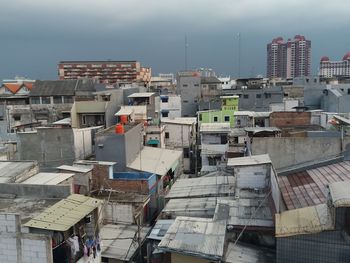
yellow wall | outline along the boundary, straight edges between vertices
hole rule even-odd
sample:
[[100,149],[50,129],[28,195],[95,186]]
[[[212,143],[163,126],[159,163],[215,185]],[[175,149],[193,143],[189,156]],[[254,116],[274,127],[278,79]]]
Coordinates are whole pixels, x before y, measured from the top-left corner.
[[188,263],[186,262],[193,263],[206,263],[213,262],[198,257],[194,257],[180,254],[175,253],[171,253],[171,263]]

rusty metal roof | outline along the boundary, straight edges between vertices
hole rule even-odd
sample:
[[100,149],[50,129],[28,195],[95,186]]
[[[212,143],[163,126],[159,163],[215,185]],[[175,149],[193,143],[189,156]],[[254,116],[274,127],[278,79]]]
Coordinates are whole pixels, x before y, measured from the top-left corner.
[[284,202],[288,210],[311,206],[312,206],[326,202],[327,192],[327,186],[335,182],[350,181],[350,160],[337,163],[323,166],[283,176],[278,176],[278,182],[283,199]]

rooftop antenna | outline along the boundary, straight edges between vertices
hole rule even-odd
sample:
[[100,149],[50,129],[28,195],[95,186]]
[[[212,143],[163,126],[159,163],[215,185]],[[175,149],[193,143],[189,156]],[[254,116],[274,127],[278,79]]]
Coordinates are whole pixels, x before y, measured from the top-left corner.
[[187,71],[188,70],[187,57],[188,42],[187,41],[187,35],[185,35],[185,70]]

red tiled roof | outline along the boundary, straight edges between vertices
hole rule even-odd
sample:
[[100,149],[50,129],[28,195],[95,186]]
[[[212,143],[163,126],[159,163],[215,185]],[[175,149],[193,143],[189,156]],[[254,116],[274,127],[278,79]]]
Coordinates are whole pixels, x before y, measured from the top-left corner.
[[20,89],[22,86],[22,84],[6,83],[3,85],[14,94],[16,94]]
[[24,86],[30,90],[32,89],[34,83],[32,82],[24,82]]
[[327,185],[328,185],[334,182],[345,181],[350,181],[350,161],[344,161],[338,163],[324,166],[287,175],[278,176],[278,182],[283,200],[288,210],[300,208],[325,203],[327,196]]

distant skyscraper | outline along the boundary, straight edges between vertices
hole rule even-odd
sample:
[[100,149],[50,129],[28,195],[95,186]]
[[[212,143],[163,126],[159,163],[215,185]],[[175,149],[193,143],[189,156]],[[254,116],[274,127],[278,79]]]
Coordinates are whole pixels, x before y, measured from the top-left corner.
[[340,61],[330,61],[330,59],[326,56],[322,57],[320,61],[320,69],[319,73],[320,77],[324,78],[341,77],[349,77],[350,75],[350,52],[349,52],[344,55],[342,60]]
[[272,42],[267,45],[267,77],[272,78],[291,78],[303,76],[309,76],[311,72],[311,41],[305,39],[305,37],[300,35],[296,35],[293,40],[289,39],[285,43],[282,37],[278,37],[272,40]]

